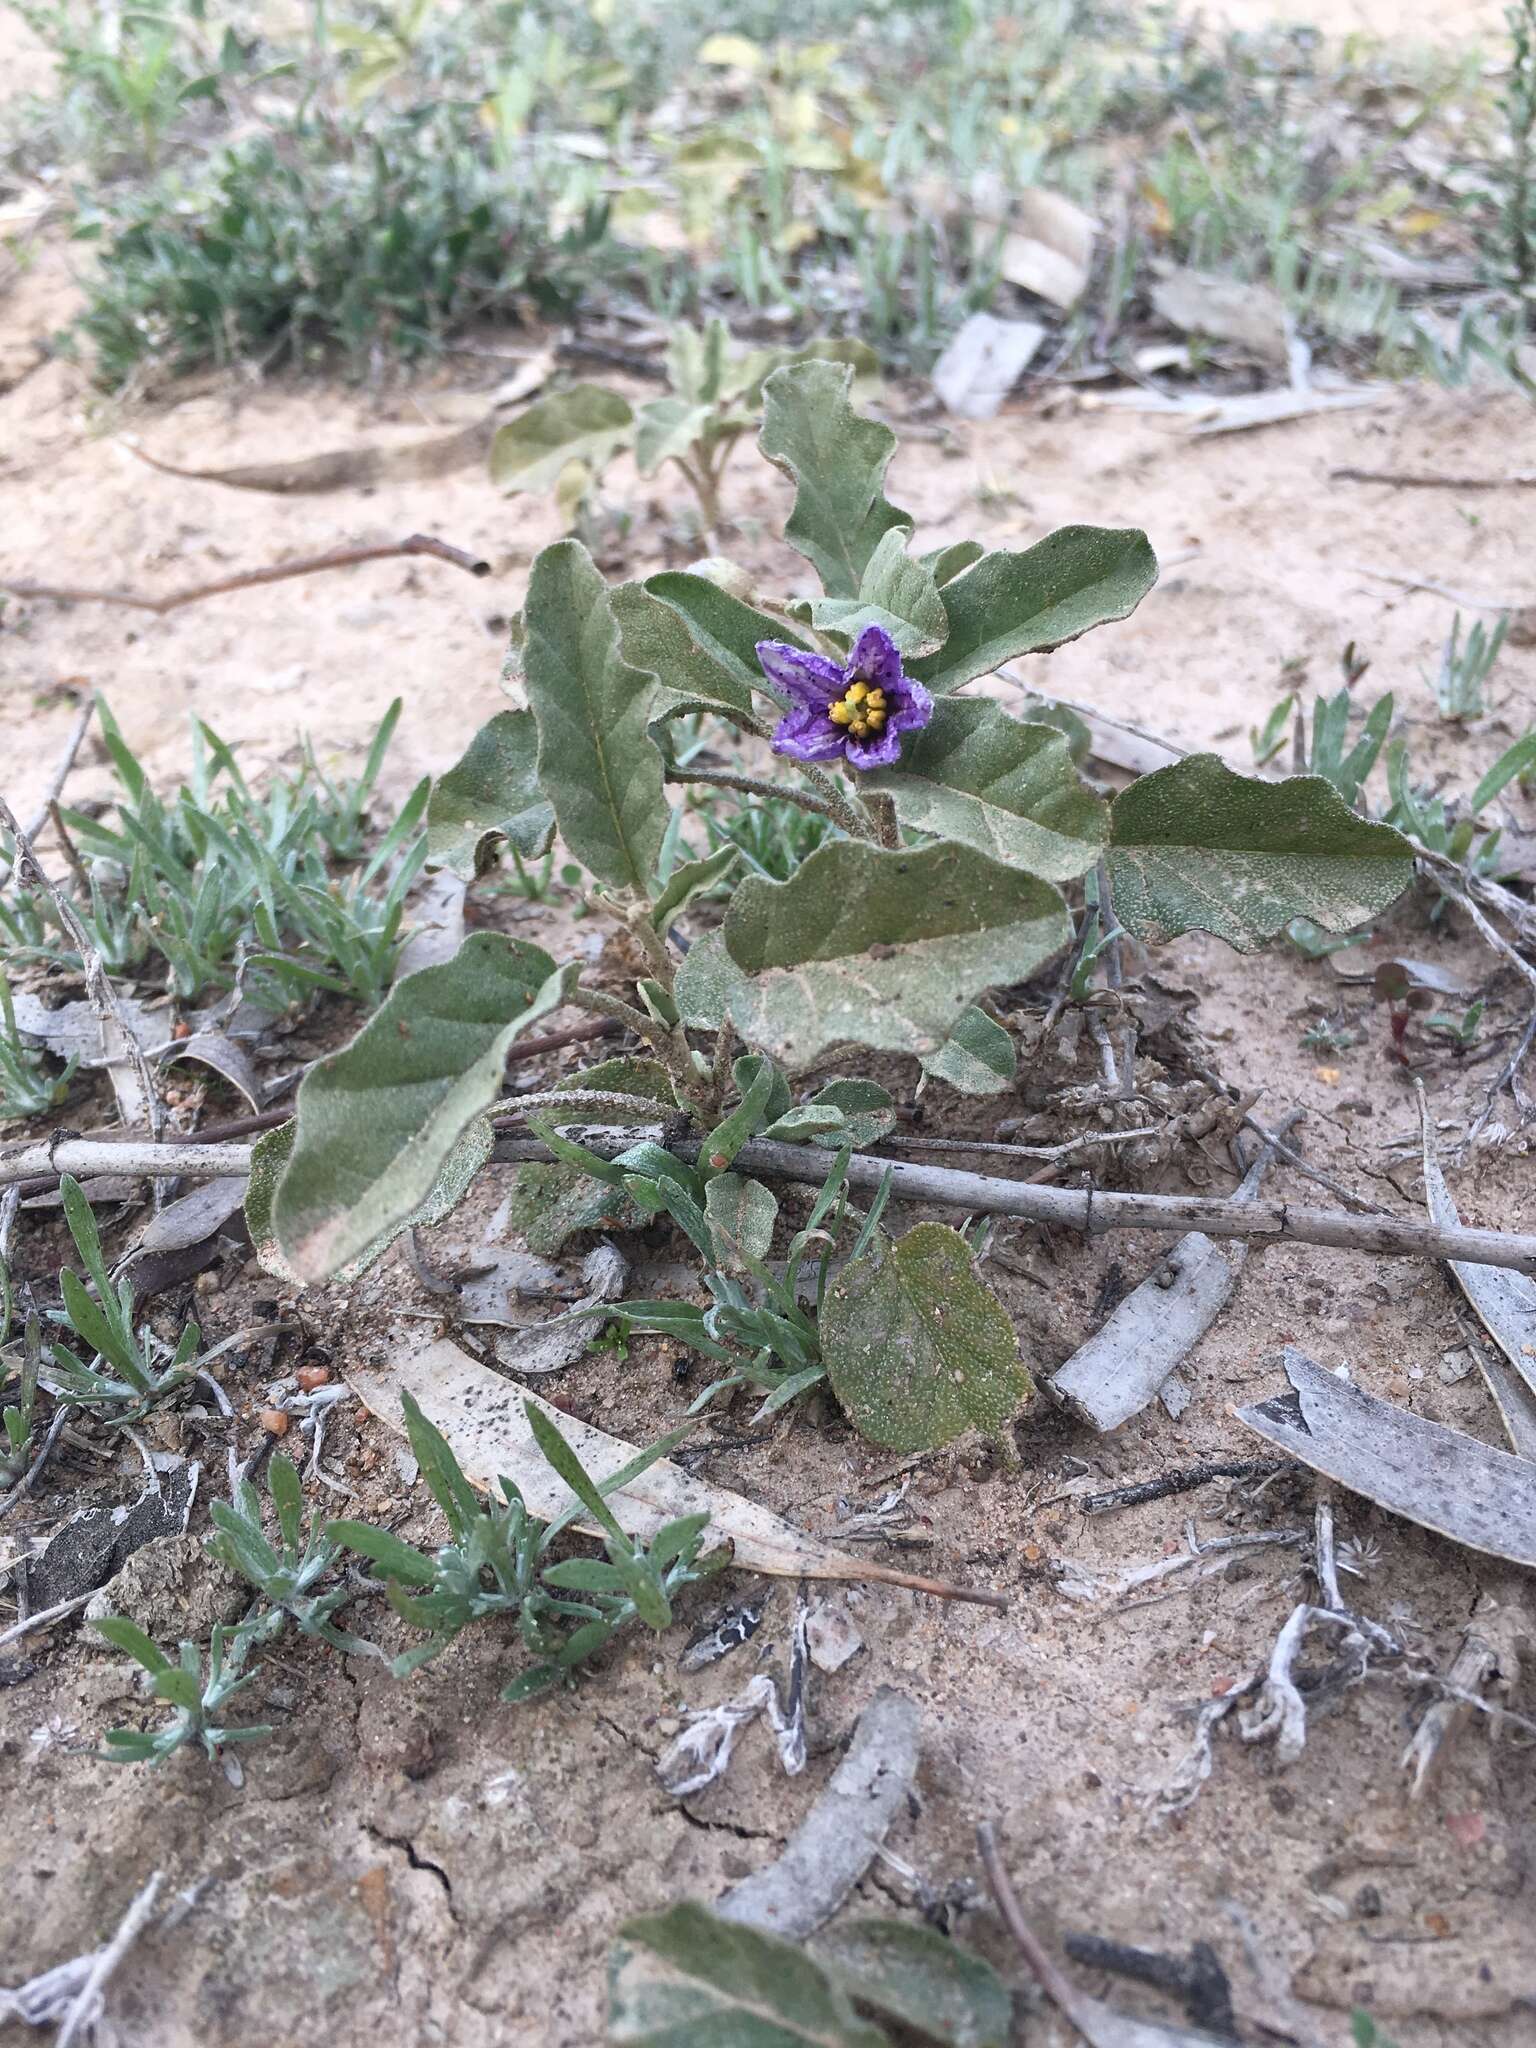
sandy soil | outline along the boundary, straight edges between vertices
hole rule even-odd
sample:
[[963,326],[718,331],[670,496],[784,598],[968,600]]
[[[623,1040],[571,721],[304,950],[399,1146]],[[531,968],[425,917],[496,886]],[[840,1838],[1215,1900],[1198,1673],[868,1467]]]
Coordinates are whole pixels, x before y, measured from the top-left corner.
[[[1482,1722],[1463,1731],[1424,1801],[1410,1804],[1398,1762],[1424,1695],[1389,1679],[1351,1690],[1318,1716],[1296,1766],[1224,1738],[1200,1800],[1172,1824],[1150,1811],[1187,1749],[1194,1710],[1262,1659],[1305,1584],[1295,1547],[1256,1551],[1223,1576],[1174,1578],[1140,1603],[1096,1581],[1232,1527],[1305,1530],[1314,1496],[1304,1484],[1248,1502],[1218,1486],[1100,1520],[1079,1513],[1077,1495],[1201,1460],[1254,1454],[1229,1405],[1278,1390],[1272,1347],[1288,1339],[1413,1411],[1498,1440],[1480,1378],[1441,1373],[1462,1342],[1450,1283],[1433,1268],[1293,1248],[1254,1256],[1231,1308],[1189,1361],[1193,1402],[1176,1423],[1158,1409],[1100,1440],[1038,1407],[1018,1429],[1019,1470],[978,1449],[924,1460],[913,1477],[919,1551],[873,1553],[1008,1593],[1007,1616],[872,1589],[835,1592],[866,1646],[839,1674],[814,1679],[810,1768],[785,1781],[761,1728],[745,1735],[726,1783],[679,1809],[658,1788],[652,1766],[679,1714],[739,1688],[753,1650],[689,1679],[675,1665],[685,1634],[627,1642],[570,1697],[517,1710],[497,1701],[513,1657],[484,1633],[401,1689],[372,1665],[287,1647],[250,1698],[282,1723],[237,1790],[190,1757],[159,1773],[113,1772],[78,1751],[133,1709],[118,1663],[70,1628],[29,1638],[0,1670],[0,1830],[8,1844],[0,1975],[11,1982],[103,1940],[150,1867],[199,1892],[192,1918],[147,1942],[121,1974],[115,2011],[133,2048],[359,2048],[379,2037],[469,2048],[576,2048],[600,2038],[603,1954],[627,1910],[719,1890],[779,1853],[878,1684],[905,1689],[922,1710],[920,1791],[889,1845],[936,1892],[975,1877],[974,1824],[996,1816],[1021,1890],[1049,1939],[1084,1929],[1167,1951],[1213,1941],[1251,2019],[1320,2048],[1344,2048],[1350,2003],[1368,2004],[1404,2048],[1521,2048],[1532,2040],[1535,1801],[1527,1759]],[[9,603],[0,682],[0,775],[19,809],[35,799],[70,722],[69,691],[99,686],[157,778],[185,768],[187,715],[205,717],[259,765],[287,759],[301,728],[348,762],[394,695],[405,696],[393,784],[447,765],[498,700],[500,641],[533,552],[556,531],[545,506],[500,499],[477,468],[429,482],[286,500],[173,479],[144,466],[124,442],[194,467],[412,441],[476,416],[484,389],[444,382],[390,402],[319,388],[187,389],[130,416],[110,410],[40,344],[68,307],[64,259],[50,250],[5,306],[11,382],[0,398],[0,574],[158,593],[244,567],[427,529],[493,561],[484,583],[433,563],[390,563],[213,600],[159,620],[95,604]],[[1506,397],[1403,392],[1376,410],[1219,439],[1055,397],[983,429],[906,440],[892,484],[929,546],[969,532],[1016,545],[1070,520],[1146,525],[1169,568],[1135,619],[1035,664],[1037,683],[1249,765],[1248,730],[1298,677],[1330,689],[1347,640],[1373,659],[1366,689],[1392,688],[1418,763],[1457,789],[1536,716],[1536,648],[1510,645],[1495,672],[1493,715],[1465,739],[1436,723],[1426,681],[1454,607],[1367,574],[1380,567],[1482,596],[1536,602],[1524,494],[1409,491],[1333,480],[1339,467],[1495,473],[1536,468],[1536,415]],[[1305,1105],[1309,1155],[1370,1198],[1413,1213],[1412,1098],[1368,995],[1287,951],[1253,962],[1189,938],[1154,963],[1161,980],[1193,991],[1212,1064],[1261,1093],[1261,1115]],[[1507,1573],[1344,1495],[1339,1529],[1371,1561],[1353,1596],[1443,1667],[1478,1597],[1493,1593],[1517,1621],[1530,1592]],[[1154,1270],[1156,1240],[1054,1240],[1008,1228],[996,1277],[1036,1368],[1054,1367],[1092,1327],[1105,1294]],[[757,1449],[713,1451],[702,1472],[835,1537],[841,1502],[863,1509],[886,1493],[894,1460],[799,1417]],[[581,1363],[561,1384],[576,1412],[639,1440],[672,1423],[689,1396],[654,1346]],[[327,1463],[353,1491],[350,1509],[430,1531],[385,1430],[348,1408],[328,1440]],[[378,1349],[416,1283],[393,1258],[346,1298],[306,1296],[308,1327],[340,1363]],[[1531,1160],[1520,1142],[1482,1155],[1452,1183],[1467,1220],[1536,1230]],[[134,1610],[167,1638],[207,1624],[218,1588],[189,1538]],[[613,473],[635,516],[630,573],[682,557],[678,497]],[[1430,929],[1419,906],[1386,921],[1380,939],[1486,983],[1490,963],[1454,920]],[[781,505],[777,481],[744,458],[733,481],[739,559],[774,567],[760,527]],[[197,1311],[215,1340],[282,1292],[236,1260]],[[1231,1184],[1219,1146],[1186,1146],[1140,1181],[1166,1190]],[[1477,1101],[1490,1072],[1420,1052],[1438,1113]],[[859,1887],[859,1911],[912,1912],[913,1887],[891,1866]],[[237,1366],[228,1385],[246,1419],[293,1355]],[[1018,1106],[929,1100],[929,1127],[978,1130]],[[1320,1013],[1355,1025],[1357,1046],[1325,1063],[1299,1040]],[[779,1589],[755,1642],[782,1668],[793,1602]],[[472,1239],[505,1187],[497,1173],[445,1242]],[[44,1224],[25,1236],[24,1269],[45,1273],[60,1247]],[[959,1931],[1002,1965],[1010,1958],[988,1911]],[[63,1465],[38,1514],[67,1513],[83,1477]],[[100,759],[88,751],[69,787],[77,799],[105,789]],[[1490,1026],[1519,1021],[1517,990],[1493,980]],[[219,1472],[222,1439],[191,1423],[184,1442]],[[1058,2021],[1031,2010],[1028,2048],[1065,2042]],[[133,1462],[92,1482],[125,1497],[138,1489]],[[1375,8],[1395,27],[1445,10]],[[1169,2010],[1106,1980],[1127,2008]]]

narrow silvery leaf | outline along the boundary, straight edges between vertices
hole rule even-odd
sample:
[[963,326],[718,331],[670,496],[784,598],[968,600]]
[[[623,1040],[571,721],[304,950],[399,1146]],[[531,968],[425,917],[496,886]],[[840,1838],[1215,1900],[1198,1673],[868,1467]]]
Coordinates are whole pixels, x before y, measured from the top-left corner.
[[1034,1388],[1019,1358],[1017,1336],[1007,1311],[980,1279],[966,1241],[948,1225],[922,1222],[896,1242],[878,1230],[867,1253],[844,1266],[829,1286],[819,1321],[823,1356],[834,1393],[861,1435],[891,1449],[912,1453],[937,1447],[970,1430],[999,1432]]
[[467,1126],[498,1096],[509,1046],[524,1029],[568,999],[576,968],[556,969],[548,954],[530,944],[485,931],[469,937],[453,961],[405,978],[351,1044],[312,1067],[299,1085],[294,1146],[275,1192],[271,1217],[280,1249],[295,1271],[310,1281],[330,1276],[419,1209]]
[[1345,932],[1379,914],[1410,884],[1414,872],[1411,848],[1396,830],[1358,817],[1323,778],[1307,776],[1274,783],[1235,774],[1214,754],[1194,755],[1139,779],[1113,802],[1109,859],[1115,912],[1122,925],[1135,936],[1159,943],[1191,929],[1211,932],[1242,952],[1253,949],[1301,916],[1330,931]]
[[912,528],[911,518],[884,498],[884,479],[897,440],[887,425],[856,414],[848,398],[853,369],[825,362],[810,362],[778,370],[765,381],[760,451],[796,484],[796,499],[784,536],[815,567],[828,597],[857,598],[866,566],[883,536],[894,527]]
[[484,872],[503,838],[524,858],[541,858],[552,843],[554,812],[539,790],[536,773],[537,729],[529,711],[503,711],[483,725],[458,763],[434,783],[427,809],[427,866],[446,868],[467,881]]
[[1016,1045],[1008,1032],[979,1008],[973,1006],[964,1011],[940,1050],[922,1061],[925,1076],[948,1084],[959,1092],[972,1095],[1003,1093],[1013,1085],[1017,1063]]
[[888,791],[904,824],[971,845],[1001,861],[1054,881],[1077,878],[1096,863],[1109,837],[1109,807],[1083,784],[1075,769],[1067,736],[1053,725],[1021,723],[994,701],[958,699],[938,703],[931,724],[906,738],[899,767],[868,777],[871,786]]
[[631,2048],[785,2048],[890,2048],[883,2031],[857,2017],[847,1995],[798,1947],[745,1926],[720,1920],[698,1904],[684,1903],[624,1922],[610,1959],[608,2040]]
[[490,470],[493,481],[508,491],[544,492],[553,489],[566,465],[579,460],[597,474],[616,451],[630,440],[634,421],[633,409],[621,395],[591,384],[578,384],[536,403],[497,430],[491,447]]
[[932,569],[906,553],[907,529],[895,526],[883,535],[865,568],[856,599],[828,597],[812,601],[809,608],[811,622],[820,630],[840,633],[852,641],[868,624],[880,625],[907,656],[930,653],[944,643],[949,630],[947,614]]
[[912,661],[910,671],[936,695],[946,693],[1026,653],[1052,649],[1105,622],[1127,617],[1155,583],[1158,564],[1144,533],[1137,531],[1074,526],[1059,530],[1027,550],[990,552],[944,587],[943,598],[951,631],[939,652]]
[[539,729],[538,777],[553,806],[562,839],[575,859],[600,880],[647,897],[667,824],[661,756],[647,732],[654,686],[652,676],[623,660],[607,586],[584,547],[568,540],[544,549],[535,561],[527,593],[525,666],[528,696]]
[[914,852],[843,840],[822,846],[782,885],[750,876],[736,893],[723,926],[725,952],[745,979],[729,991],[726,970],[715,960],[712,993],[725,995],[742,1038],[802,1072],[833,1044],[848,1042],[920,1056],[937,1052],[967,1005],[986,988],[1026,977],[1065,945],[1071,929],[1063,901],[1051,885],[948,840]]

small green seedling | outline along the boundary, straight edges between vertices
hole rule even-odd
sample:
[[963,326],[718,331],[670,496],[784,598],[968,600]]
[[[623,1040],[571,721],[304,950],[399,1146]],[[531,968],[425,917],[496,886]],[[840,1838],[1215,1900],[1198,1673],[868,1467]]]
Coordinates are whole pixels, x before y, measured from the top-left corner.
[[1430,682],[1441,718],[1449,722],[1466,722],[1486,715],[1484,687],[1508,635],[1509,614],[1501,614],[1491,632],[1479,621],[1475,621],[1462,639],[1462,616],[1458,610],[1442,652],[1440,668]]
[[41,1116],[63,1102],[79,1061],[73,1055],[60,1073],[51,1072],[47,1054],[24,1039],[17,1026],[12,990],[4,972],[0,970],[0,1123]]
[[231,1727],[223,1718],[229,1701],[249,1684],[256,1674],[243,1669],[251,1648],[271,1632],[271,1617],[233,1629],[214,1625],[205,1665],[199,1646],[187,1640],[180,1644],[178,1661],[173,1662],[137,1624],[116,1615],[93,1623],[102,1637],[141,1667],[153,1698],[176,1709],[171,1723],[155,1731],[115,1728],[105,1733],[105,1749],[95,1754],[110,1762],[160,1764],[189,1743],[200,1742],[211,1761],[219,1761],[226,1747],[259,1740],[274,1732],[268,1723]]
[[264,1531],[259,1497],[249,1481],[241,1480],[231,1503],[215,1502],[210,1511],[216,1533],[208,1539],[207,1550],[216,1560],[246,1581],[272,1608],[289,1617],[301,1631],[351,1655],[380,1656],[377,1645],[335,1627],[332,1617],[355,1596],[349,1587],[322,1593],[315,1589],[336,1567],[340,1549],[323,1528],[313,1527],[305,1535],[302,1490],[296,1468],[286,1456],[276,1452],[269,1463],[269,1487],[278,1527],[278,1543],[275,1547]]
[[[29,1315],[24,1326],[15,1397],[0,1410],[0,1429],[4,1430],[0,1445],[0,1489],[9,1490],[24,1477],[30,1462],[42,1349],[41,1327],[35,1315]],[[0,1358],[9,1366],[9,1357],[4,1349],[11,1324],[12,1302],[9,1272],[0,1260]],[[8,1371],[4,1384],[9,1389]]]

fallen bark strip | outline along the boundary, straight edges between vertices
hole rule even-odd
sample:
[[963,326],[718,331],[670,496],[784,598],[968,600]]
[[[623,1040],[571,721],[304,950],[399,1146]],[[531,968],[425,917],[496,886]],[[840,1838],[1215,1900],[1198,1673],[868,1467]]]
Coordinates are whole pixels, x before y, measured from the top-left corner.
[[266,568],[245,571],[156,599],[133,592],[19,581],[0,581],[0,589],[23,599],[65,602],[100,602],[132,608],[160,616],[212,596],[374,561],[409,556],[424,556],[442,560],[480,579],[490,573],[490,563],[435,537],[413,533],[401,542],[337,549],[320,556],[308,557]]
[[[1007,1215],[1092,1236],[1124,1228],[1181,1233],[1193,1228],[1213,1237],[1297,1243],[1397,1257],[1457,1259],[1536,1274],[1536,1236],[1398,1220],[1389,1216],[1335,1212],[1298,1204],[1064,1189],[853,1153],[846,1164],[850,1187],[875,1190],[889,1174],[894,1199],[983,1214]],[[59,1136],[0,1150],[0,1188],[42,1174],[225,1177],[249,1172],[252,1147],[116,1143]],[[753,1140],[738,1154],[738,1170],[762,1178],[819,1183],[831,1161],[826,1153],[768,1140]],[[571,1133],[599,1155],[611,1158],[642,1140],[663,1141],[664,1126],[575,1127]],[[513,1138],[499,1140],[492,1157],[499,1162],[548,1161],[554,1156],[540,1140]],[[676,1156],[689,1161],[698,1155],[697,1139],[673,1141]]]
[[1501,476],[1479,476],[1455,475],[1436,472],[1406,472],[1384,471],[1346,466],[1329,470],[1330,480],[1380,484],[1400,488],[1445,489],[1464,492],[1536,487],[1536,472],[1517,472]]
[[1529,1567],[1536,1567],[1536,1464],[1404,1411],[1339,1378],[1291,1345],[1281,1355],[1290,1390],[1232,1413],[1271,1445],[1385,1509],[1468,1548]]

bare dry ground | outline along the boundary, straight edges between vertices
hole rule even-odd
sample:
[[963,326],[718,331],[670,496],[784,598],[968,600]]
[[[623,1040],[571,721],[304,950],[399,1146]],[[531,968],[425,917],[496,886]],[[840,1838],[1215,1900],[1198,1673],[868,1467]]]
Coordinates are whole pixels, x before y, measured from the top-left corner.
[[[199,1893],[190,1918],[144,1943],[118,1981],[121,2039],[162,2048],[409,2042],[571,2048],[600,2038],[605,1948],[626,1911],[720,1889],[771,1859],[810,1806],[877,1685],[902,1687],[922,1710],[919,1792],[889,1846],[936,1893],[975,1877],[974,1825],[996,1817],[1018,1885],[1049,1938],[1084,1929],[1165,1951],[1213,1941],[1251,2019],[1295,2040],[1343,2048],[1351,2005],[1368,2006],[1403,2048],[1518,2048],[1536,2038],[1536,1802],[1526,1753],[1482,1720],[1463,1730],[1424,1800],[1410,1804],[1400,1759],[1425,1695],[1388,1678],[1346,1691],[1318,1713],[1298,1764],[1219,1738],[1212,1777],[1186,1814],[1159,1821],[1154,1804],[1188,1749],[1193,1712],[1262,1660],[1304,1583],[1297,1547],[1254,1550],[1223,1575],[1182,1574],[1126,1597],[1115,1578],[1198,1535],[1309,1528],[1312,1489],[1289,1482],[1251,1501],[1221,1486],[1091,1520],[1077,1496],[1201,1460],[1257,1453],[1230,1408],[1279,1389],[1272,1349],[1287,1340],[1414,1412],[1499,1441],[1480,1379],[1441,1371],[1463,1342],[1450,1283],[1436,1267],[1292,1248],[1254,1254],[1234,1304],[1190,1360],[1192,1402],[1176,1423],[1158,1409],[1097,1440],[1041,1405],[1018,1428],[1018,1470],[981,1448],[936,1455],[913,1470],[916,1568],[1007,1592],[1006,1616],[879,1589],[835,1591],[866,1647],[812,1690],[810,1768],[786,1781],[761,1728],[746,1734],[725,1783],[681,1807],[662,1795],[652,1765],[680,1712],[738,1689],[749,1650],[692,1679],[675,1665],[685,1633],[630,1639],[570,1695],[518,1709],[497,1700],[511,1658],[482,1632],[402,1689],[374,1665],[286,1646],[249,1701],[280,1709],[280,1734],[250,1753],[243,1790],[188,1756],[160,1772],[111,1770],[78,1750],[132,1710],[120,1664],[71,1625],[16,1646],[0,1692],[0,1976],[12,1982],[103,1939],[151,1867]],[[71,718],[63,684],[99,686],[157,777],[185,768],[187,715],[205,717],[257,766],[289,759],[299,730],[347,761],[397,693],[406,704],[392,771],[397,787],[448,764],[494,708],[503,623],[554,520],[545,506],[500,499],[476,467],[442,479],[288,500],[175,480],[138,462],[124,440],[194,467],[409,441],[476,416],[484,390],[442,380],[384,403],[349,390],[211,384],[120,415],[40,345],[68,308],[66,258],[53,249],[8,300],[0,401],[0,574],[156,592],[287,557],[429,529],[493,562],[483,583],[433,563],[391,563],[216,599],[160,620],[98,605],[8,604],[0,685],[0,777],[21,810],[37,795]],[[1407,715],[1415,762],[1458,789],[1536,717],[1536,647],[1511,644],[1495,672],[1493,716],[1464,739],[1437,723],[1427,682],[1452,606],[1366,572],[1429,577],[1473,596],[1536,602],[1525,494],[1406,490],[1334,480],[1334,469],[1536,471],[1536,415],[1511,397],[1416,391],[1366,411],[1221,438],[1055,396],[940,437],[919,417],[892,478],[925,547],[971,532],[1017,544],[1071,520],[1146,526],[1169,568],[1136,617],[1035,664],[1037,684],[1249,765],[1248,730],[1298,678],[1329,689],[1351,639]],[[1154,963],[1161,982],[1194,992],[1211,1062],[1273,1116],[1303,1105],[1308,1156],[1367,1197],[1414,1214],[1413,1096],[1368,993],[1288,951],[1249,961],[1192,937]],[[1345,1495],[1339,1529],[1369,1566],[1353,1597],[1442,1669],[1480,1596],[1530,1621],[1527,1583]],[[1008,1226],[996,1278],[1033,1364],[1049,1370],[1087,1333],[1107,1295],[1155,1268],[1159,1240],[1056,1238]],[[847,1434],[792,1418],[751,1449],[717,1449],[701,1470],[823,1533],[887,1492],[893,1461]],[[658,1346],[575,1366],[561,1385],[576,1413],[640,1441],[672,1423],[690,1397]],[[421,1298],[395,1258],[343,1297],[305,1297],[303,1315],[339,1366],[378,1354],[394,1311]],[[349,1404],[327,1447],[356,1512],[432,1526],[408,1496],[390,1434]],[[167,1639],[206,1626],[220,1591],[189,1537],[138,1583],[134,1613]],[[1452,1178],[1466,1220],[1536,1231],[1528,1142],[1517,1139]],[[1421,903],[1384,924],[1378,939],[1485,983],[1490,963],[1453,916],[1429,928]],[[738,559],[766,567],[779,481],[743,455],[734,479]],[[198,1307],[213,1340],[283,1298],[277,1284],[238,1262]],[[615,472],[635,512],[630,574],[670,560],[671,497]],[[1181,1145],[1143,1186],[1226,1188],[1231,1166],[1218,1143]],[[1419,1049],[1438,1114],[1477,1104],[1491,1070]],[[293,1363],[251,1360],[228,1381],[248,1435],[266,1382]],[[854,1903],[865,1911],[912,1910],[912,1883],[878,1865]],[[1354,1024],[1359,1043],[1325,1061],[1299,1041],[1318,1014]],[[756,1641],[782,1667],[792,1602],[779,1588]],[[1001,1932],[987,1910],[961,1916],[962,1936],[1008,1966]],[[928,1098],[928,1129],[990,1129],[972,1106]],[[441,1240],[472,1239],[503,1191],[498,1176]],[[64,1465],[37,1511],[58,1518],[84,1482]],[[1339,9],[1434,30],[1445,9]],[[1494,978],[1489,1026],[1518,1020],[1517,989]],[[1023,2027],[1030,2048],[1066,2040],[1060,2021],[1039,2011]],[[221,1471],[220,1439],[189,1424],[184,1446]],[[71,790],[102,793],[102,761],[87,752]],[[42,1273],[59,1245],[39,1230],[22,1253]]]

